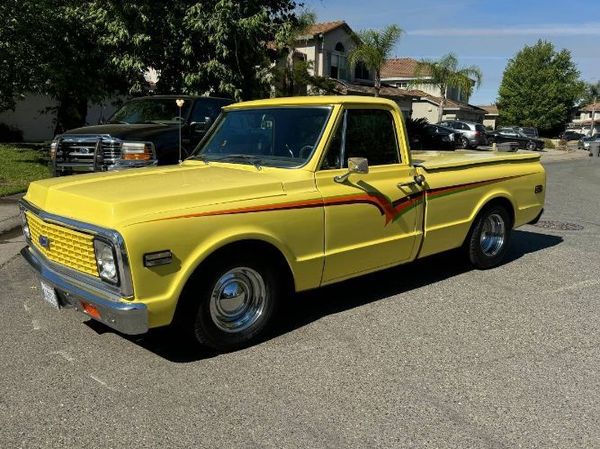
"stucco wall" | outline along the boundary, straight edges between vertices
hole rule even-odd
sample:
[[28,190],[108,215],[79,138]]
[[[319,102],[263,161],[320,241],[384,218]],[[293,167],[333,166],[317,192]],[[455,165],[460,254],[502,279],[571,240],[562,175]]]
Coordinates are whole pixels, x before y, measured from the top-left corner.
[[424,101],[418,101],[412,103],[412,119],[425,118],[430,123],[438,123],[438,112],[439,108],[431,103]]
[[[56,106],[56,102],[49,97],[32,94],[17,102],[14,112],[10,110],[0,113],[0,122],[17,128],[23,131],[23,137],[26,142],[35,142],[49,140],[53,138],[54,124],[54,112],[43,112],[47,109]],[[88,108],[88,112],[86,120],[86,124],[98,124],[102,114],[106,120],[116,109],[112,104],[116,99],[108,100],[108,101],[103,105],[92,105]]]

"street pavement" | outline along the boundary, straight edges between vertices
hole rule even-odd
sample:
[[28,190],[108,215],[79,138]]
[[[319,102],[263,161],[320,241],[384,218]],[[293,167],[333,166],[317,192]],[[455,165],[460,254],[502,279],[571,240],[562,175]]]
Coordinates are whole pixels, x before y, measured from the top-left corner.
[[545,227],[526,226],[514,232],[508,262],[490,271],[474,271],[454,252],[294,297],[283,320],[265,342],[241,351],[217,356],[188,349],[161,330],[136,339],[123,337],[73,311],[55,312],[41,301],[37,283],[20,256],[13,256],[23,240],[15,236],[0,236],[0,367],[0,448],[142,448],[209,448],[371,448],[375,447],[454,448],[600,448],[600,160],[583,160],[547,164],[548,178]]

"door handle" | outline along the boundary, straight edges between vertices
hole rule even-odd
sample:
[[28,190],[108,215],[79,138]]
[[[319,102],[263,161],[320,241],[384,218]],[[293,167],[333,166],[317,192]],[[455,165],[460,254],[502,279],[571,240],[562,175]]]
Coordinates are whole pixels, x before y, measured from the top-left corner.
[[409,187],[415,185],[422,186],[425,182],[425,177],[420,174],[415,176],[414,177],[411,181],[404,182],[397,185],[398,188]]

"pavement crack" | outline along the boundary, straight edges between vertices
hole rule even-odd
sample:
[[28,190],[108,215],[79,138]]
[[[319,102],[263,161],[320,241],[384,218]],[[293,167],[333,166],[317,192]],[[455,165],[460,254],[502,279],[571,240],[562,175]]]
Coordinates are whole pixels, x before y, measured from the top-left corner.
[[90,374],[90,378],[92,378],[92,379],[106,388],[111,391],[115,392],[118,390],[109,385],[104,381],[93,374]]

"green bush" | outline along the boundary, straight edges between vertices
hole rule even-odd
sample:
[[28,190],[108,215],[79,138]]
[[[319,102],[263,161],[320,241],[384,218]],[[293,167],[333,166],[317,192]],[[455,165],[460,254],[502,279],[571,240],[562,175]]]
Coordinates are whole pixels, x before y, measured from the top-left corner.
[[15,127],[2,123],[0,123],[0,142],[23,142],[23,132],[19,129]]

